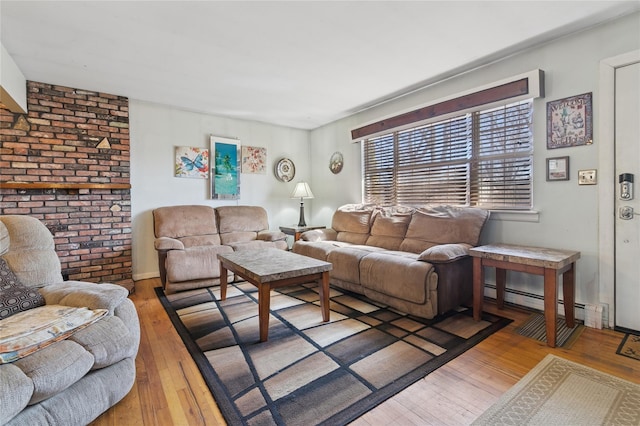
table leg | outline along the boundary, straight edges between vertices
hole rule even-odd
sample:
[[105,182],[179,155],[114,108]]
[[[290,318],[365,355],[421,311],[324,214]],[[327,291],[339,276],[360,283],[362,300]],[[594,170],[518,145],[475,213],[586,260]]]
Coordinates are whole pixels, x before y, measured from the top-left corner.
[[556,269],[546,268],[544,270],[544,308],[547,343],[549,347],[556,347],[556,333],[557,311],[557,304],[558,300],[557,295],[557,284],[558,272]]
[[221,300],[226,300],[228,273],[222,262],[220,262],[220,294]]
[[567,327],[572,328],[575,326],[574,304],[575,300],[575,261],[563,275],[563,296],[565,316],[566,323]]
[[473,317],[476,322],[481,320],[483,305],[483,300],[484,294],[483,289],[484,285],[484,272],[482,264],[482,258],[474,257],[473,260]]
[[267,341],[268,339],[270,307],[270,284],[258,284],[258,301],[259,327],[260,341],[263,342]]
[[497,305],[498,309],[504,309],[504,299],[506,283],[506,270],[501,268],[495,268],[496,284],[496,295]]
[[320,300],[323,319],[323,322],[328,322],[330,318],[330,305],[329,296],[330,292],[329,283],[329,271],[323,272],[319,288],[320,294]]

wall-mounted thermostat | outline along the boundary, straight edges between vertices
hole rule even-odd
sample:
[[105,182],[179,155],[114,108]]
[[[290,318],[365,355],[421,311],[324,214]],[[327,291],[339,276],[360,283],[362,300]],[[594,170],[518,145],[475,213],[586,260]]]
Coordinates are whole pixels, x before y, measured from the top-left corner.
[[581,185],[593,185],[597,184],[597,182],[596,169],[591,169],[589,170],[579,170],[578,173],[578,184]]

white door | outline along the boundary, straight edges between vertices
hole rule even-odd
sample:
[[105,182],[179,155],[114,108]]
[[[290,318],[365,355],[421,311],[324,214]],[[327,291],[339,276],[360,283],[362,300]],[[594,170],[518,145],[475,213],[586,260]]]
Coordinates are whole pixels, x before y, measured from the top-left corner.
[[[640,164],[640,62],[615,69],[615,159],[616,197],[615,206],[616,210],[615,229],[615,327],[640,332]],[[634,178],[632,198],[623,196],[619,180],[621,175]]]

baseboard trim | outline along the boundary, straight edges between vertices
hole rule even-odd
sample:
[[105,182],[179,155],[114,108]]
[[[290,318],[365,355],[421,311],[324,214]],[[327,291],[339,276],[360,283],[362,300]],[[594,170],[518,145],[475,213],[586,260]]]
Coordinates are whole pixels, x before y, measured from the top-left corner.
[[[505,302],[516,306],[520,306],[532,309],[540,312],[544,311],[544,299],[543,295],[536,294],[514,289],[506,288],[505,291]],[[575,315],[576,318],[584,322],[585,316],[585,303],[574,303]],[[496,299],[496,285],[492,283],[485,283],[484,296],[489,298]],[[603,319],[602,324],[604,328],[608,328],[608,316],[607,309],[603,309]],[[558,314],[563,315],[564,311],[564,301],[558,300]]]
[[146,272],[148,273],[133,274],[132,278],[135,282],[136,281],[147,279],[156,278],[160,277],[158,272]]

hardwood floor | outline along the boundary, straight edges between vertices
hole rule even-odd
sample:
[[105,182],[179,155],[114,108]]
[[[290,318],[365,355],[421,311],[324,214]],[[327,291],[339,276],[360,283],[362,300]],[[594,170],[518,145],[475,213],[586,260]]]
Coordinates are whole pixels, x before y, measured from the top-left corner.
[[[485,304],[485,309],[513,319],[513,323],[488,338],[476,346],[364,415],[351,424],[359,426],[395,424],[410,425],[465,425],[473,421],[549,353],[580,363],[636,383],[640,383],[640,362],[614,353],[624,334],[608,330],[586,328],[570,348],[549,348],[543,343],[521,336],[514,331],[529,315],[528,311],[510,308],[500,311],[490,302]],[[119,403],[93,422],[95,426],[116,425],[120,426],[137,425],[216,425],[226,424],[198,370],[152,289],[160,285],[158,278],[136,282],[136,292],[131,297],[137,308],[141,323],[141,344],[136,362],[138,379],[131,392]]]

